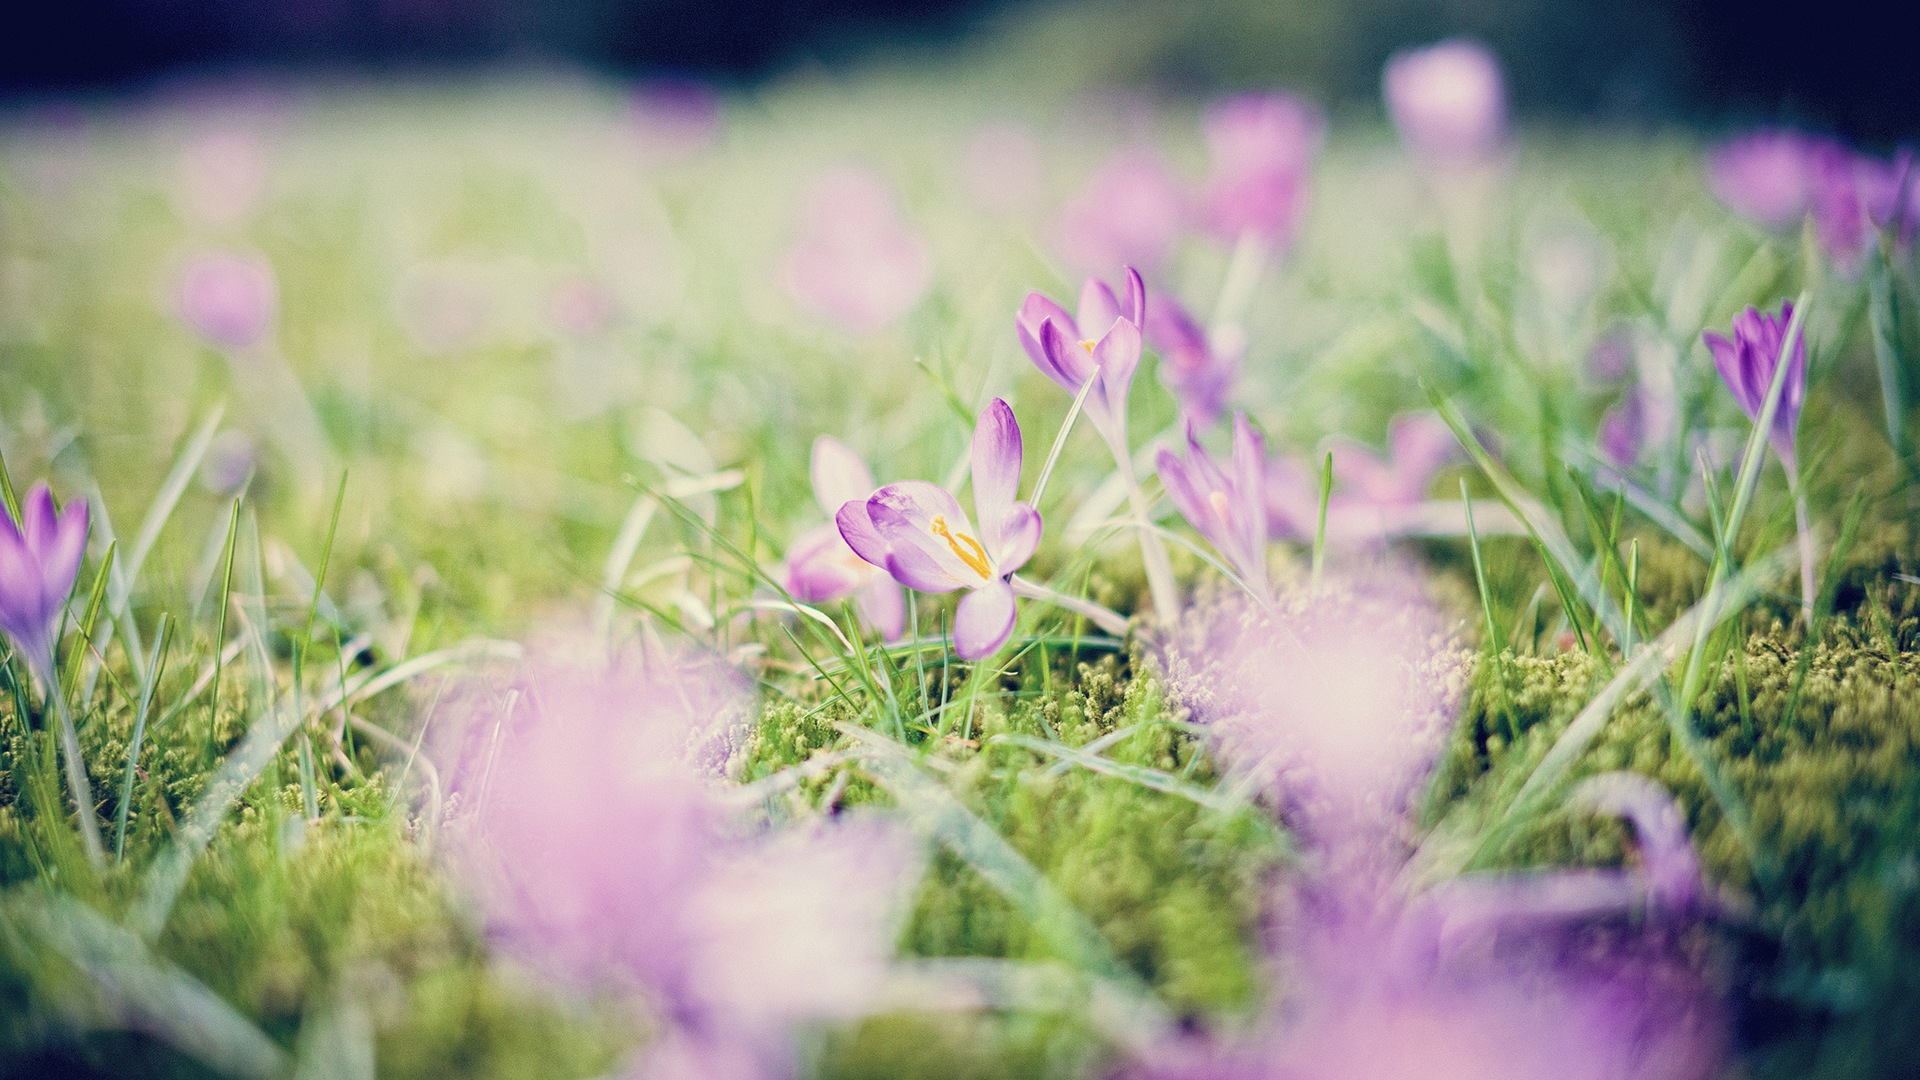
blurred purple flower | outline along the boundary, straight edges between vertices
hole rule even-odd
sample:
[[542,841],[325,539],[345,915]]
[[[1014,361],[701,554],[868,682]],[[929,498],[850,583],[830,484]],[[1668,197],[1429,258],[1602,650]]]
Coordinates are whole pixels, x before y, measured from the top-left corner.
[[244,350],[260,342],[271,331],[277,312],[277,286],[272,266],[263,256],[234,252],[212,252],[191,257],[180,271],[173,296],[176,313],[188,326],[219,349]]
[[1784,228],[1798,224],[1808,209],[1811,189],[1811,162],[1815,140],[1801,132],[1780,127],[1752,131],[1725,141],[1710,151],[1707,166],[1709,185],[1717,199],[1737,213],[1769,228]]
[[864,169],[849,167],[832,171],[815,180],[807,195],[800,237],[788,254],[782,268],[782,282],[789,295],[806,312],[839,324],[855,334],[872,335],[892,325],[916,306],[933,282],[933,256],[924,238],[899,216],[893,191],[884,179]]
[[242,129],[226,128],[204,132],[191,141],[180,156],[180,205],[187,214],[215,226],[234,225],[251,215],[265,193],[268,173],[267,151],[260,137]]
[[1088,179],[1081,191],[1062,208],[1051,229],[1052,245],[1073,268],[1100,275],[1122,266],[1146,267],[1149,271],[1163,264],[1190,217],[1188,199],[1179,179],[1157,151],[1133,146],[1119,151]]
[[816,500],[830,522],[807,531],[789,549],[784,570],[785,589],[796,599],[808,604],[821,604],[854,595],[860,615],[889,641],[898,640],[905,631],[905,602],[899,584],[880,568],[864,560],[847,544],[833,518],[848,503],[863,504],[878,488],[868,466],[856,453],[839,440],[823,435],[816,439],[811,454],[811,477]]
[[81,565],[89,523],[89,505],[83,500],[74,500],[63,510],[57,510],[46,483],[35,483],[21,506],[21,520],[17,523],[10,514],[0,513],[0,626],[42,680],[53,679],[55,640],[62,614]]
[[1022,346],[1039,369],[1068,392],[1077,396],[1090,377],[1100,381],[1084,402],[1083,410],[1119,459],[1128,455],[1126,429],[1128,393],[1142,353],[1142,326],[1146,320],[1147,294],[1140,274],[1130,266],[1125,269],[1125,308],[1104,281],[1089,277],[1080,294],[1077,316],[1070,315],[1058,304],[1037,291],[1029,293],[1016,317],[1016,330]]
[[978,129],[967,143],[963,167],[965,185],[971,196],[987,209],[1002,213],[1012,213],[1031,209],[1042,191],[1042,161],[1038,141],[1026,128],[1012,124],[993,124]]
[[1156,456],[1157,471],[1169,497],[1187,522],[1225,558],[1248,588],[1264,600],[1270,590],[1266,558],[1268,540],[1265,499],[1265,442],[1240,412],[1233,419],[1231,475],[1220,467],[1200,444],[1189,426],[1187,454],[1183,459],[1164,447]]
[[639,1067],[640,1076],[773,1077],[791,1076],[789,1025],[804,1018],[845,1018],[867,1009],[884,976],[919,853],[908,835],[881,819],[854,817],[773,831],[751,828],[721,779],[752,708],[745,680],[716,660],[662,647],[599,664],[579,659],[594,649],[574,643],[530,661],[505,685],[468,687],[454,712],[461,719],[441,747],[457,812],[452,835],[454,866],[479,901],[490,930],[506,952],[572,983],[640,992],[656,1010],[663,1030]]
[[[1732,339],[1708,330],[1701,337],[1712,353],[1717,368],[1739,407],[1752,420],[1758,421],[1780,361],[1784,337],[1793,315],[1793,304],[1786,301],[1777,317],[1750,307],[1734,318]],[[1794,343],[1780,399],[1767,438],[1790,472],[1795,468],[1795,434],[1804,399],[1806,379],[1805,338],[1803,333]]]
[[1459,38],[1396,53],[1386,63],[1383,81],[1389,112],[1404,141],[1418,155],[1440,165],[1469,164],[1491,158],[1500,148],[1506,137],[1505,89],[1498,61],[1485,45],[1469,39]]
[[1147,302],[1146,342],[1161,353],[1160,377],[1179,402],[1184,421],[1203,428],[1211,425],[1223,413],[1238,373],[1241,358],[1238,351],[1217,348],[1197,321],[1176,301],[1157,292]]
[[1364,580],[1337,581],[1328,589],[1282,596],[1271,610],[1225,604],[1193,613],[1161,656],[1171,694],[1208,728],[1226,764],[1265,790],[1307,839],[1327,847],[1374,847],[1395,837],[1415,793],[1439,756],[1464,686],[1463,656],[1447,648],[1442,624],[1413,582],[1397,572],[1377,571]]
[[1307,540],[1313,538],[1316,528],[1320,498],[1318,477],[1292,457],[1281,456],[1268,461],[1265,470],[1265,499],[1269,536],[1273,539]]
[[631,122],[644,154],[657,160],[677,162],[694,158],[708,149],[718,140],[724,107],[719,96],[708,84],[689,79],[664,78],[645,83],[635,89],[628,104]]
[[938,593],[967,589],[956,610],[953,627],[955,652],[963,659],[976,660],[996,652],[1010,637],[1017,612],[1009,577],[1027,562],[1040,542],[1042,520],[1031,505],[1016,500],[1022,460],[1022,435],[1010,406],[996,397],[981,414],[972,443],[971,460],[973,499],[980,526],[977,530],[952,494],[934,483],[907,480],[882,487],[864,502],[852,501],[842,506],[835,517],[844,540],[866,561],[886,569],[895,580],[920,592]]
[[1615,406],[1606,412],[1602,418],[1597,437],[1598,446],[1608,461],[1621,468],[1627,468],[1637,463],[1646,444],[1646,411],[1642,391],[1637,387],[1628,391]]
[[1316,110],[1290,93],[1244,93],[1210,105],[1203,122],[1213,164],[1202,198],[1207,227],[1221,240],[1232,242],[1249,232],[1270,245],[1282,245],[1293,233],[1305,198],[1308,176],[1326,125]]
[[576,339],[588,339],[598,336],[613,324],[619,313],[618,303],[606,288],[591,278],[576,274],[565,276],[553,286],[548,296],[548,317],[553,328],[565,336]]
[[1335,480],[1344,490],[1335,497],[1343,503],[1371,506],[1405,506],[1424,500],[1436,474],[1454,455],[1458,446],[1450,429],[1433,413],[1414,413],[1397,416],[1390,425],[1387,456],[1383,457],[1367,446],[1353,441],[1337,441],[1333,450]]
[[1571,797],[1576,807],[1629,819],[1637,841],[1639,868],[1564,870],[1454,879],[1415,893],[1405,892],[1414,800],[1444,746],[1468,667],[1411,581],[1376,574],[1320,592],[1283,596],[1269,612],[1238,604],[1192,613],[1160,657],[1170,690],[1211,732],[1230,768],[1259,782],[1315,852],[1279,894],[1270,921],[1270,964],[1289,990],[1238,1036],[1213,1040],[1190,1037],[1159,1049],[1129,1075],[1157,1080],[1559,1080],[1705,1080],[1718,1074],[1729,1044],[1726,1020],[1703,963],[1679,941],[1710,905],[1680,810],[1665,790],[1643,777],[1614,773],[1587,781]]

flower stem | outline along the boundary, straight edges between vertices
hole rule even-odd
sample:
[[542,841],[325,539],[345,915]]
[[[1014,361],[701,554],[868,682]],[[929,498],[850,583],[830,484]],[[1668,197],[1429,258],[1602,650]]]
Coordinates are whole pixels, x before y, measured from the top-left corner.
[[1143,561],[1156,614],[1168,623],[1179,616],[1179,595],[1166,549],[1160,538],[1153,530],[1149,505],[1125,447],[1115,447],[1115,460],[1126,483],[1129,504],[1136,519]]
[[1815,587],[1815,554],[1809,519],[1809,513],[1805,490],[1795,469],[1790,476],[1795,511],[1798,539],[1803,615],[1810,629],[1812,625],[1816,598]]
[[1128,625],[1127,619],[1116,612],[1090,600],[1065,594],[1015,575],[1010,580],[1016,594],[1031,599],[1048,603],[1084,617],[1103,631],[1118,637],[1125,637]]
[[83,845],[90,863],[97,868],[103,865],[104,855],[91,789],[70,709],[57,677],[45,679],[46,697],[54,704],[60,727],[59,737],[70,796],[75,804]]
[[1216,347],[1227,352],[1237,351],[1244,343],[1244,331],[1241,324],[1243,313],[1268,259],[1270,245],[1254,229],[1241,232],[1235,245],[1208,330],[1208,335]]

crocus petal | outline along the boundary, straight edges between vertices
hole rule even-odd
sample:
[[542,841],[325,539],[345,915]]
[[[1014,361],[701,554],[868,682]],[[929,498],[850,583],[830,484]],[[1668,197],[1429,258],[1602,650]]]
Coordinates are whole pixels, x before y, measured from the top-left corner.
[[1257,584],[1264,585],[1265,571],[1266,526],[1262,501],[1265,488],[1265,441],[1240,412],[1234,419],[1233,451],[1234,483],[1231,508],[1235,544],[1241,551],[1244,570],[1261,579]]
[[971,446],[971,472],[974,504],[983,542],[991,550],[997,550],[1016,501],[1023,454],[1022,435],[1013,411],[1003,399],[994,398],[980,414]]
[[1131,321],[1144,333],[1147,327],[1147,295],[1142,277],[1134,267],[1128,265],[1125,269],[1125,306],[1122,314]]
[[1455,437],[1444,422],[1430,412],[1401,415],[1392,422],[1389,439],[1395,473],[1403,485],[1403,493],[1411,502],[1423,498],[1434,475],[1453,455],[1456,445]]
[[1101,391],[1108,413],[1117,421],[1123,421],[1126,415],[1126,403],[1131,381],[1142,354],[1142,339],[1137,325],[1124,317],[1116,321],[1094,348],[1094,358],[1098,363],[1102,379]]
[[69,505],[58,517],[51,542],[40,551],[41,573],[49,594],[50,610],[57,610],[71,592],[82,560],[90,521],[90,505],[83,500]]
[[1081,332],[1089,337],[1096,337],[1104,334],[1122,314],[1122,309],[1112,290],[1102,281],[1096,278],[1088,278],[1084,285],[1078,301],[1077,324]]
[[1006,642],[1012,631],[1016,615],[1015,595],[1009,584],[1003,580],[995,581],[964,596],[957,606],[953,627],[955,652],[962,660],[975,660],[991,655]]
[[1041,370],[1069,392],[1077,394],[1084,383],[1098,368],[1093,356],[1078,342],[1067,338],[1065,329],[1061,325],[1049,320],[1041,325],[1040,340],[1044,362],[1040,363]]
[[1202,490],[1188,463],[1168,449],[1161,448],[1156,455],[1156,468],[1166,492],[1180,514],[1196,529],[1204,533],[1211,518],[1206,492]]
[[1715,332],[1709,331],[1702,334],[1702,341],[1709,349],[1718,372],[1744,410],[1748,408],[1744,388],[1744,384],[1739,367],[1739,350],[1734,342]]
[[904,635],[906,626],[906,610],[904,594],[899,583],[888,576],[876,575],[857,593],[856,606],[862,618],[882,635],[883,639],[889,642],[897,641]]
[[824,525],[806,532],[789,547],[786,561],[785,588],[797,600],[810,604],[828,602],[852,594],[872,575],[870,570],[863,573],[861,564],[849,561],[849,548],[836,525]]
[[887,542],[873,525],[864,499],[845,503],[835,514],[835,523],[842,537],[851,549],[864,560],[883,569],[886,565],[890,547]]
[[864,501],[877,487],[871,471],[859,455],[841,441],[823,434],[815,442],[812,448],[810,474],[816,498],[823,511],[831,515],[848,501]]
[[29,548],[37,553],[45,552],[51,544],[58,525],[56,512],[52,496],[48,487],[43,481],[32,487],[22,505],[22,532]]
[[1029,504],[1022,502],[1014,505],[994,551],[996,572],[1002,574],[1013,573],[1025,565],[1037,548],[1043,529],[1041,516]]
[[1051,320],[1069,337],[1077,338],[1079,334],[1078,326],[1072,316],[1058,304],[1035,290],[1029,293],[1016,317],[1016,328],[1023,347],[1035,364],[1045,371],[1049,366],[1041,340],[1041,327]]

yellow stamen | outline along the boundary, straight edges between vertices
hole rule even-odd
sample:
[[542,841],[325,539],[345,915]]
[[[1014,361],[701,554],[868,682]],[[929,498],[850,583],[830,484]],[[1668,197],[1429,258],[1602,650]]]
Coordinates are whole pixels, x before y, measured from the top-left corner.
[[1097,345],[1097,341],[1091,339],[1088,339],[1078,342],[1090,355],[1094,353]]
[[1216,490],[1209,493],[1209,501],[1212,508],[1220,520],[1224,522],[1228,519],[1229,503],[1228,496],[1222,491]]
[[955,555],[983,578],[990,577],[990,566],[983,546],[973,537],[964,533],[955,533],[950,530],[943,516],[935,516],[929,530],[935,535],[945,539]]

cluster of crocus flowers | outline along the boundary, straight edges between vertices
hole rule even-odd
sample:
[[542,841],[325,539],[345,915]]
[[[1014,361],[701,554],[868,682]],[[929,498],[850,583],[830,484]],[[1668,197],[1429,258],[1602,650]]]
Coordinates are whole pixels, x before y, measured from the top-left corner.
[[913,309],[931,286],[934,272],[933,253],[924,238],[901,216],[890,184],[868,170],[849,167],[832,171],[814,181],[807,193],[800,236],[788,253],[781,270],[781,283],[797,305],[808,313],[838,324],[854,334],[870,335],[888,328]]
[[1786,128],[1763,128],[1741,134],[1719,144],[1707,156],[1707,177],[1710,188],[1725,206],[1767,228],[1793,228],[1810,215],[1819,244],[1842,270],[1855,272],[1879,229],[1892,229],[1903,243],[1920,227],[1920,180],[1911,151],[1904,151],[1887,160],[1861,154],[1838,140]]
[[1110,449],[1138,521],[1141,549],[1154,604],[1161,617],[1171,617],[1178,609],[1178,595],[1164,546],[1152,527],[1149,507],[1134,470],[1127,424],[1128,395],[1142,354],[1148,302],[1145,285],[1138,271],[1130,266],[1125,269],[1124,303],[1103,280],[1088,278],[1081,291],[1077,313],[1070,316],[1061,305],[1037,291],[1030,292],[1016,316],[1016,332],[1025,352],[1040,370],[1069,393],[1084,396],[1084,411]]
[[954,650],[963,659],[979,659],[995,653],[1010,638],[1017,612],[1011,576],[1026,563],[1040,543],[1042,520],[1032,506],[1017,499],[1023,451],[1021,432],[1011,407],[996,397],[979,416],[971,449],[971,485],[978,524],[970,520],[952,493],[934,483],[912,480],[885,485],[866,498],[847,501],[836,513],[836,524],[846,544],[866,562],[884,569],[896,581],[918,591],[936,594],[967,590],[956,609],[953,626]]
[[724,778],[752,702],[740,675],[710,658],[660,646],[599,661],[579,644],[534,657],[503,683],[469,685],[453,702],[457,718],[438,750],[453,793],[449,851],[460,879],[477,899],[491,935],[507,953],[563,984],[638,995],[652,1014],[655,1036],[634,1070],[640,1076],[780,1078],[794,1074],[792,1031],[798,1023],[854,1017],[870,1007],[888,973],[894,941],[921,858],[917,840],[887,819],[853,814],[776,828],[757,822]]
[[1401,51],[1390,58],[1384,70],[1383,87],[1389,113],[1404,142],[1423,160],[1445,168],[1485,162],[1500,150],[1506,140],[1506,95],[1499,63],[1487,46],[1469,39],[1453,39],[1424,47]]
[[811,453],[811,479],[816,501],[830,521],[805,532],[789,547],[783,574],[786,591],[802,603],[822,604],[853,596],[861,617],[887,640],[896,640],[905,632],[906,608],[900,586],[884,568],[861,557],[844,538],[836,518],[843,506],[865,503],[878,487],[866,462],[846,444],[828,435],[817,438]]
[[1416,889],[1407,868],[1418,792],[1431,774],[1465,691],[1467,663],[1411,583],[1379,571],[1325,590],[1280,596],[1267,608],[1232,603],[1191,613],[1159,655],[1170,691],[1210,734],[1228,768],[1292,825],[1310,853],[1278,887],[1268,942],[1270,964],[1287,989],[1233,1035],[1182,1038],[1150,1055],[1128,1074],[1162,1080],[1361,1080],[1382,1077],[1623,1080],[1708,1080],[1725,1061],[1728,1031],[1708,970],[1674,940],[1715,908],[1685,832],[1685,816],[1664,791],[1643,777],[1610,773],[1576,789],[1574,802],[1590,812],[1624,817],[1632,824],[1640,856],[1638,868],[1569,869],[1510,876],[1465,876]]

